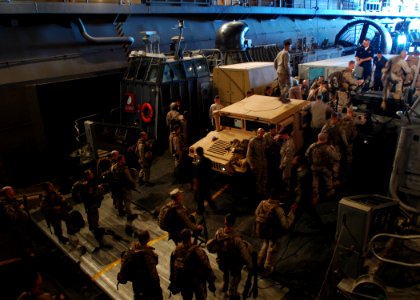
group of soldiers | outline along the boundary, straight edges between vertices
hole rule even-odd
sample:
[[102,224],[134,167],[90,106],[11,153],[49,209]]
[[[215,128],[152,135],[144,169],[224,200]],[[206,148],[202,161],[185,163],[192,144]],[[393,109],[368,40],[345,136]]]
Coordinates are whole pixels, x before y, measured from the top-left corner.
[[383,91],[383,99],[381,106],[385,111],[388,100],[393,100],[398,102],[402,99],[407,87],[411,87],[414,95],[414,101],[420,94],[420,77],[418,76],[419,56],[419,51],[414,51],[412,55],[408,56],[406,50],[403,50],[397,55],[388,60],[383,54],[381,50],[374,51],[370,44],[370,40],[366,38],[356,52],[354,60],[349,61],[347,68],[343,70],[330,74],[328,78],[321,76],[310,85],[307,80],[303,80],[299,83],[291,77],[291,72],[289,51],[291,47],[290,41],[284,41],[284,49],[277,56],[274,62],[274,66],[278,74],[277,83],[280,93],[280,100],[284,102],[292,98],[314,101],[317,96],[321,96],[324,102],[328,102],[337,111],[350,104],[350,100],[349,93],[358,89],[362,92],[366,92],[371,89],[375,91]]
[[[251,282],[252,276],[256,276],[257,271],[267,276],[275,271],[275,257],[280,245],[279,240],[284,233],[281,228],[287,229],[292,226],[294,219],[294,207],[287,216],[282,207],[276,192],[272,190],[269,199],[262,201],[255,211],[257,223],[265,225],[269,232],[261,236],[263,244],[258,254],[258,259],[253,259],[253,246],[243,238],[235,228],[236,217],[232,214],[225,215],[224,226],[219,228],[212,239],[208,240],[206,245],[209,252],[217,255],[216,263],[223,274],[223,282],[221,290],[231,300],[242,299],[238,290],[244,266],[249,274],[242,295],[245,300],[251,292]],[[207,254],[199,243],[197,238],[204,230],[203,226],[196,223],[183,203],[184,199],[184,192],[177,187],[169,192],[170,200],[161,208],[157,223],[169,233],[169,239],[175,243],[175,249],[171,252],[170,267],[170,283],[168,288],[171,294],[181,293],[184,300],[196,299],[205,300],[209,291],[215,294],[216,288],[215,284],[216,278]],[[158,258],[152,247],[146,245],[150,238],[148,231],[141,230],[138,234],[139,242],[132,244],[131,248],[123,255],[121,268],[118,277],[120,284],[132,280],[135,299],[162,299],[162,291],[160,287],[160,281],[156,267],[158,263]],[[130,274],[133,269],[135,274]]]

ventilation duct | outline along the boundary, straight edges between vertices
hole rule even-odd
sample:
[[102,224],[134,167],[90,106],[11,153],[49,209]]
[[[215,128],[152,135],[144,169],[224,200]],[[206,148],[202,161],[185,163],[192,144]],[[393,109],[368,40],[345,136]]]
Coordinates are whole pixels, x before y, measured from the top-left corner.
[[241,21],[233,21],[223,24],[218,30],[216,34],[216,39],[215,41],[216,47],[222,51],[231,51],[235,50],[240,51],[245,51],[246,49],[245,40],[245,36],[249,29],[248,25]]
[[78,24],[79,30],[81,34],[85,39],[86,40],[92,43],[103,44],[130,44],[130,45],[134,43],[134,38],[130,36],[116,37],[94,37],[88,34],[81,19],[79,17],[78,19]]

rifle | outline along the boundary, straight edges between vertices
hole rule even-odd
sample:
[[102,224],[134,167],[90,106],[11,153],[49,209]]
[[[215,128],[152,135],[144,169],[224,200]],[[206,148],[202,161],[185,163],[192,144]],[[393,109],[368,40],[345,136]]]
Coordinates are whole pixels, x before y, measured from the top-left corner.
[[253,266],[251,270],[249,270],[245,285],[242,296],[244,300],[248,298],[252,295],[252,296],[255,300],[258,296],[258,281],[257,260],[257,252],[253,251],[252,254],[252,264]]

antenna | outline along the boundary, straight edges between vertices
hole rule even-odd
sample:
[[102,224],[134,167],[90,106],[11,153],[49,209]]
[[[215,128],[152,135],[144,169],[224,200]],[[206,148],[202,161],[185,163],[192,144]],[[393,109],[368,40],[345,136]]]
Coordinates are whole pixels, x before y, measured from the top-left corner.
[[183,19],[179,19],[178,21],[178,25],[179,33],[174,56],[176,60],[181,59],[183,59],[183,52],[180,48],[180,45],[183,38],[182,36],[183,34],[184,25],[184,21]]

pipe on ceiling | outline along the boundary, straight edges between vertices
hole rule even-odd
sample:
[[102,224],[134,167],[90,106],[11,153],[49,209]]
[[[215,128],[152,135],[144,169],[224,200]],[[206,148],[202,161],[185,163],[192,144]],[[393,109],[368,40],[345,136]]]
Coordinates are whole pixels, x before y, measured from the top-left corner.
[[88,42],[99,44],[130,44],[130,45],[134,43],[134,38],[130,36],[116,37],[94,37],[90,35],[89,34],[86,30],[84,25],[81,19],[79,17],[78,19],[78,27],[81,34]]

